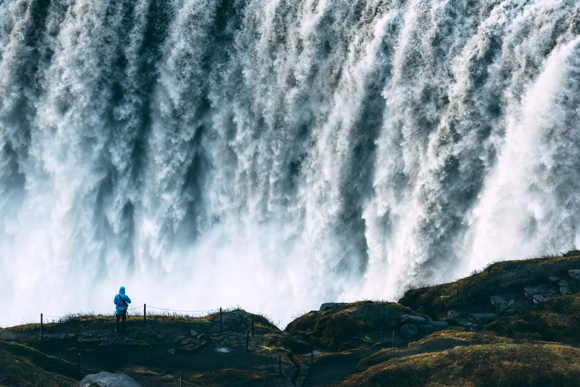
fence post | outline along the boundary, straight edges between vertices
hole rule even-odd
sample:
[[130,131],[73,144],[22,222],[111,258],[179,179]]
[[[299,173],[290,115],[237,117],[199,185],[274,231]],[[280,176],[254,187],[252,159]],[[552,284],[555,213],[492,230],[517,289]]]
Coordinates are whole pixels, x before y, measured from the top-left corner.
[[380,343],[383,344],[383,326],[381,326],[381,336]]
[[281,354],[279,354],[279,375],[282,375],[281,364]]
[[180,382],[179,386],[182,387],[182,371],[180,371]]
[[220,306],[220,332],[223,332],[223,322],[222,313],[222,309]]
[[457,297],[456,297],[458,301],[460,293],[459,284],[457,286]]
[[41,313],[40,316],[40,351],[42,351],[43,333],[43,313]]
[[149,369],[151,369],[152,365],[152,358],[153,348],[151,345],[150,350],[149,365]]
[[252,315],[251,318],[251,325],[252,333],[252,337],[254,337],[254,315]]
[[310,358],[311,362],[311,367],[313,364],[313,354],[314,348],[313,350],[313,346],[311,343],[311,360]]
[[499,303],[497,302],[495,303],[496,309],[496,321],[499,321]]
[[143,319],[144,323],[144,326],[146,326],[146,304],[144,304],[144,321]]
[[250,334],[249,328],[246,333],[247,333],[246,336],[246,352],[248,351],[249,343],[249,332]]
[[396,343],[395,340],[395,331],[393,331],[392,342],[392,348],[395,348]]
[[79,373],[80,374],[81,358],[81,352],[78,352],[77,366],[77,370]]

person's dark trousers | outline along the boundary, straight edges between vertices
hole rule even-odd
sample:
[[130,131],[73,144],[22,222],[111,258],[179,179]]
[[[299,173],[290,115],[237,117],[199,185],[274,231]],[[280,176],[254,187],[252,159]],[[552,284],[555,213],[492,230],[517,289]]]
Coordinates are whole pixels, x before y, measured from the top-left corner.
[[119,320],[122,316],[122,332],[126,332],[126,310],[122,310],[124,311],[118,311],[116,314],[116,329],[115,327],[116,332],[119,332]]

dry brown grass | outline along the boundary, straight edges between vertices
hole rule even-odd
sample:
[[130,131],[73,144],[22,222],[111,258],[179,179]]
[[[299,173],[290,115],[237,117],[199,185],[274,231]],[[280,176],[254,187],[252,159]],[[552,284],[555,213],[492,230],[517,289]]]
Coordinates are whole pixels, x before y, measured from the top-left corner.
[[340,385],[344,387],[359,386],[374,387],[383,386],[396,387],[419,386],[467,386],[480,387],[487,386],[510,387],[557,387],[577,386],[580,375],[580,350],[571,347],[549,344],[528,345],[504,343],[458,347],[438,352],[421,354],[399,358],[394,358],[373,366],[361,373],[357,374]]

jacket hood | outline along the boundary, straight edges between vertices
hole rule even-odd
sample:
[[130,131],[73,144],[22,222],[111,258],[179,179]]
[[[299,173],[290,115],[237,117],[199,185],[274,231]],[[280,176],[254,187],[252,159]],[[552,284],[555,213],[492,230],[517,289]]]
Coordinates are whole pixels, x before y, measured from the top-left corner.
[[121,286],[123,287],[120,287],[119,293],[121,294],[125,294],[125,287]]

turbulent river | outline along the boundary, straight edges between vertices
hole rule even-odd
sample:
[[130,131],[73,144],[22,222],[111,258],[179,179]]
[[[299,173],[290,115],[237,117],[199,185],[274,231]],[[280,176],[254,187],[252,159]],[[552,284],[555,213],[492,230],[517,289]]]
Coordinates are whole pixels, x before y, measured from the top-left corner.
[[251,311],[264,312],[283,325],[295,314],[317,308],[321,302],[366,299],[394,300],[406,287],[452,280],[497,260],[553,254],[580,246],[580,3],[571,0],[0,0],[0,326],[38,320],[40,312],[50,315],[81,312],[111,313],[118,286],[125,286],[134,303],[183,310],[199,310],[240,305]]

